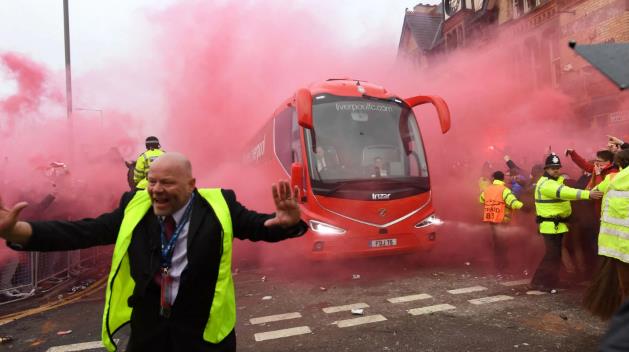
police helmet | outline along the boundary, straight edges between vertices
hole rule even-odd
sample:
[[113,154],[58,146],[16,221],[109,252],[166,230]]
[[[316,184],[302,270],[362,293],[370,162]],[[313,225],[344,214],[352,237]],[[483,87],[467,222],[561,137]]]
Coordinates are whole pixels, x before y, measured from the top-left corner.
[[158,148],[160,145],[158,138],[154,136],[150,136],[146,138],[145,143],[146,147],[149,148]]
[[557,167],[562,167],[560,159],[555,153],[552,153],[546,158],[544,168]]

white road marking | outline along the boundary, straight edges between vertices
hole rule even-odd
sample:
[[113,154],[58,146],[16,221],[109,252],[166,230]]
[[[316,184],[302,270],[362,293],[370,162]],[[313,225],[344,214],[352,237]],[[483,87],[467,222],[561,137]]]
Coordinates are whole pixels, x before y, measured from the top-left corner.
[[[95,349],[100,349],[104,348],[102,341],[93,341],[91,342],[79,343],[67,345],[51,347],[45,352],[68,352],[81,351]],[[116,344],[119,342],[119,339],[113,339]]]
[[278,321],[299,318],[303,317],[302,316],[299,312],[294,312],[290,313],[280,314],[267,316],[252,318],[250,319],[250,323],[254,325],[259,324],[263,324],[265,323]]
[[513,286],[517,286],[521,285],[530,284],[531,280],[532,279],[523,279],[521,280],[509,281],[500,283],[501,285],[509,287]]
[[334,323],[340,328],[342,328],[354,326],[365,324],[378,322],[388,320],[384,316],[377,314],[379,315],[374,315],[357,318],[338,321]]
[[328,313],[334,313],[344,311],[349,311],[353,309],[366,308],[370,307],[369,306],[369,305],[365,303],[357,303],[353,304],[340,306],[336,306],[323,308],[323,312]]
[[513,298],[512,296],[500,295],[496,295],[498,296],[492,296],[469,300],[467,301],[475,305],[486,304],[501,301],[514,299]]
[[543,295],[548,293],[549,292],[545,292],[537,290],[531,290],[526,292],[527,295]]
[[432,296],[427,294],[421,293],[423,294],[418,294],[405,296],[390,298],[386,300],[390,302],[391,303],[400,303],[427,299],[432,298]]
[[447,292],[451,294],[462,294],[481,291],[487,290],[487,288],[482,286],[472,286],[474,287],[460,288],[461,289],[448,290]]
[[281,338],[300,335],[305,334],[312,333],[311,329],[307,326],[300,326],[302,327],[297,327],[279,330],[265,332],[259,333],[254,334],[255,341],[259,342],[262,341]]
[[447,304],[438,304],[440,305],[435,305],[418,308],[416,308],[408,310],[408,313],[412,315],[419,315],[428,314],[441,311],[451,310],[456,308],[457,307]]

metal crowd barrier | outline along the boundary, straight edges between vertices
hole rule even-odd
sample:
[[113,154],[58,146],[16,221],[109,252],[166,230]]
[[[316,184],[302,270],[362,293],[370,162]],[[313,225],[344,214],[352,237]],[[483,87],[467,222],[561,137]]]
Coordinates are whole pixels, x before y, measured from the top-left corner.
[[[27,253],[21,252],[17,261],[12,261],[0,267],[0,306],[6,304],[29,298],[38,293],[45,293],[59,286],[88,269],[95,267],[99,263],[108,262],[114,246],[99,246],[92,248],[62,252],[37,252]],[[10,274],[12,279],[2,279]]]

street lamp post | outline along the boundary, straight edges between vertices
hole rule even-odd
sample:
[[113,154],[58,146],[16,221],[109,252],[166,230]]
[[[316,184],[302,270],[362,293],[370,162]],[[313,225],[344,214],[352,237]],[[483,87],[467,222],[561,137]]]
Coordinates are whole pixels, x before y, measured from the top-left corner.
[[71,65],[70,44],[69,19],[68,0],[63,0],[64,22],[64,32],[65,54],[65,64],[66,86],[66,96],[67,114],[67,118],[72,125],[72,96],[71,73]]
[[74,132],[72,114],[72,94],[71,81],[70,38],[68,0],[63,0],[64,26],[64,33],[65,55],[66,92],[66,100],[67,114],[69,138],[69,148],[70,162],[74,164]]

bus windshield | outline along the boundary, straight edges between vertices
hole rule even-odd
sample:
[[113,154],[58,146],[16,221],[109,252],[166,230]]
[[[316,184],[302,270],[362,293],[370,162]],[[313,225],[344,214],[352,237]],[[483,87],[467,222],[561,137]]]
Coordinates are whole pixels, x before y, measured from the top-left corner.
[[361,97],[341,97],[328,94],[313,96],[313,129],[306,133],[308,164],[314,194],[356,199],[369,199],[374,192],[388,192],[393,199],[429,191],[429,179],[426,159],[420,134],[415,117],[411,109],[398,99],[383,99],[365,96]]

